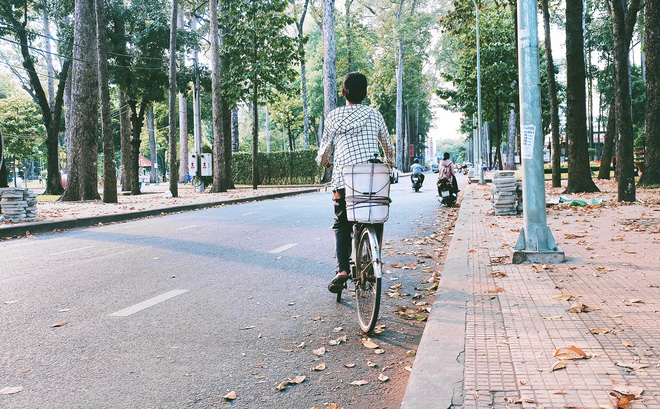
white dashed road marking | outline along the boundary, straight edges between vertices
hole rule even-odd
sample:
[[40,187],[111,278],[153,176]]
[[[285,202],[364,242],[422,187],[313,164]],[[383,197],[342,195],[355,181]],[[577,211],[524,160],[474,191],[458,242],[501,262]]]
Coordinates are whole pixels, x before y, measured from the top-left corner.
[[113,313],[109,315],[111,316],[126,317],[150,307],[151,307],[160,303],[189,291],[190,290],[173,290],[155,297],[122,310]]
[[192,228],[197,227],[199,226],[197,225],[191,225],[189,226],[181,227],[174,230],[183,230]]
[[294,247],[298,245],[297,243],[291,243],[283,246],[270,251],[268,253],[272,254],[279,253]]
[[74,249],[53,253],[48,254],[51,256],[64,254],[79,251],[84,250],[95,247],[93,246],[88,246],[80,248]]

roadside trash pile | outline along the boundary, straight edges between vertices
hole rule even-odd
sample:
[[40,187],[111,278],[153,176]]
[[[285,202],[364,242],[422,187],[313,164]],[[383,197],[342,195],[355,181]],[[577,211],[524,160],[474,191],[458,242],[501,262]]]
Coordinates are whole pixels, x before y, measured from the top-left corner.
[[516,215],[522,213],[522,191],[521,182],[516,180],[515,171],[495,171],[491,189],[491,198],[494,210],[496,216]]
[[574,199],[561,196],[557,199],[551,199],[547,201],[546,206],[550,206],[559,205],[563,207],[579,207],[607,205],[602,198],[582,199]]
[[37,216],[36,212],[37,208],[37,193],[26,188],[0,188],[0,213],[4,214],[3,220],[14,221],[37,221]]

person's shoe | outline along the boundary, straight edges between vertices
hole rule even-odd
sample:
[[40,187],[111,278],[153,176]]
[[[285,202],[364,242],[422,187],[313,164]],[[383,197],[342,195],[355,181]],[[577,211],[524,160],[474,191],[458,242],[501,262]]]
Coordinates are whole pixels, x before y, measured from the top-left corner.
[[336,275],[329,284],[328,286],[328,290],[332,293],[338,293],[342,291],[344,287],[346,282],[349,278],[347,274],[341,274],[337,273]]

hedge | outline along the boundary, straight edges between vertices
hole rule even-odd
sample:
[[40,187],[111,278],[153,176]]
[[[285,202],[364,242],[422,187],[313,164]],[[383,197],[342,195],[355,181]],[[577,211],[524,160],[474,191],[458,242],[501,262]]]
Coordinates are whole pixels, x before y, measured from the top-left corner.
[[[315,158],[317,153],[316,149],[290,151],[282,151],[258,154],[258,163],[259,185],[288,185],[311,184],[318,183],[323,173],[323,168],[316,165]],[[235,184],[252,184],[252,156],[251,152],[237,152],[232,155],[233,167],[233,180]]]

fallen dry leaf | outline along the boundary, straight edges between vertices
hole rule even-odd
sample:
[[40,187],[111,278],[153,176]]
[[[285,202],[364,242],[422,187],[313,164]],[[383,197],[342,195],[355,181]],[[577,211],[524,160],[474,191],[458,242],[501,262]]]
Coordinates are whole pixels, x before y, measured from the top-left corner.
[[232,391],[223,396],[223,399],[227,401],[234,400],[237,398],[237,393],[234,391]]
[[322,371],[326,369],[326,367],[325,363],[322,363],[318,365],[314,367],[313,366],[313,371]]
[[378,348],[379,349],[375,349],[374,352],[376,354],[383,354],[386,352],[382,349]]
[[361,341],[365,347],[371,349],[375,349],[379,347],[376,343],[375,343],[369,338],[365,338],[367,339],[362,338]]
[[632,348],[633,347],[635,346],[630,340],[626,339],[622,339],[621,343],[622,343],[623,346]]
[[560,316],[548,316],[542,317],[542,319],[547,320],[557,320],[562,318],[561,314]]
[[579,359],[587,359],[591,357],[584,352],[584,351],[577,347],[573,346],[566,347],[560,348],[555,352],[554,356],[560,359],[568,359],[572,360]]
[[293,378],[288,381],[288,384],[299,384],[305,381],[306,377],[307,376],[305,376],[300,375]]
[[343,365],[347,368],[352,368],[356,366],[356,364],[354,363],[346,363]]
[[625,384],[612,380],[612,389],[616,392],[620,393],[624,395],[633,395],[637,398],[641,398],[643,392],[643,388],[639,387],[633,386],[629,383],[625,383]]
[[613,396],[616,400],[614,403],[614,408],[617,409],[632,409],[632,406],[631,401],[635,399],[635,395],[623,395],[619,393],[615,392],[610,392],[610,395]]
[[644,368],[648,368],[648,365],[643,364],[627,363],[620,361],[616,363],[617,366],[627,368],[633,371]]
[[66,321],[60,321],[62,322],[58,322],[58,323],[51,326],[52,328],[61,327],[66,325],[69,323]]
[[287,381],[283,381],[275,388],[279,391],[283,391],[285,390],[288,383]]
[[389,377],[388,377],[382,373],[378,376],[379,381],[385,382],[389,380]]
[[609,333],[612,330],[608,329],[591,329],[588,331],[592,334],[597,335],[601,335]]
[[417,356],[416,355],[416,351],[414,350],[409,350],[406,352],[406,356],[411,357]]
[[557,300],[564,301],[569,301],[575,298],[574,297],[573,295],[561,294],[563,295],[558,295],[554,297],[553,298]]
[[5,387],[1,389],[0,390],[0,395],[8,395],[18,393],[22,391],[23,389],[24,388],[20,386],[18,387]]
[[569,306],[569,312],[575,313],[590,312],[594,311],[594,309],[584,304],[578,303],[571,303]]
[[555,372],[554,371],[566,368],[567,365],[565,361],[559,360],[561,361],[558,361],[554,364],[552,366],[550,370],[551,372]]
[[321,348],[314,350],[313,351],[314,354],[318,356],[321,356],[325,354],[326,352],[326,351],[325,347],[321,347]]
[[355,381],[351,382],[351,386],[352,385],[360,386],[368,384],[369,382],[365,380],[357,380],[359,381]]

